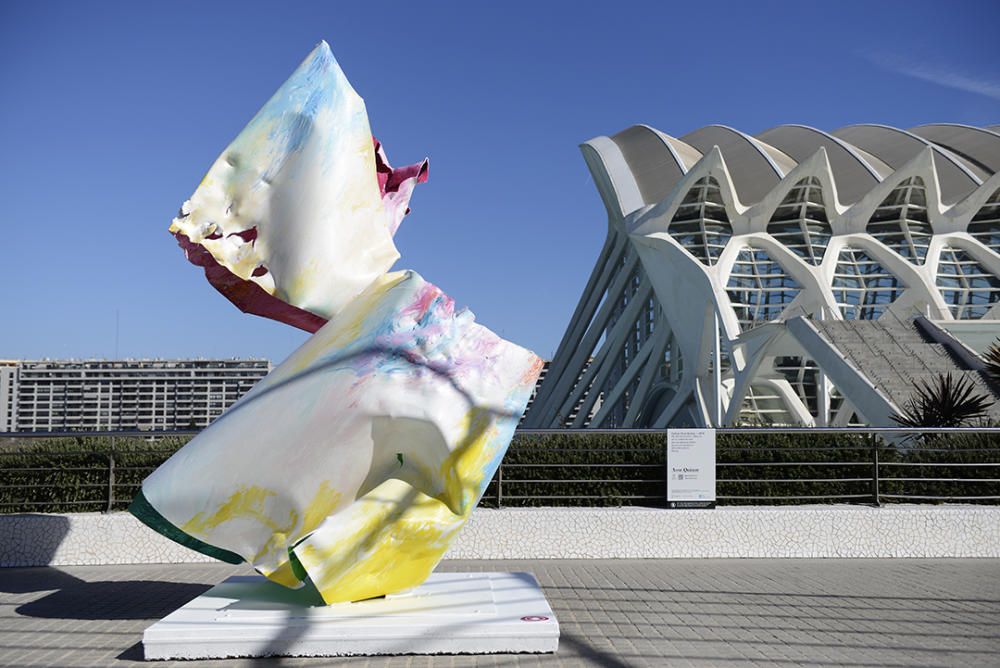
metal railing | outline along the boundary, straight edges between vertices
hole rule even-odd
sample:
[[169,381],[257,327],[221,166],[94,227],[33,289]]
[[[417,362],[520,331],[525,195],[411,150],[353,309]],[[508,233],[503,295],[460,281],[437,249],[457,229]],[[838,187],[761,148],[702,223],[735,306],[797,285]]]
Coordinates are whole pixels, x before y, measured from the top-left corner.
[[[764,427],[715,429],[718,438],[717,461],[717,499],[720,505],[835,502],[869,503],[874,505],[903,501],[1000,503],[1000,427],[944,428],[931,429],[881,428]],[[511,473],[538,468],[578,470],[592,466],[619,472],[630,466],[661,474],[642,480],[643,485],[632,485],[637,491],[657,486],[660,493],[608,496],[582,494],[571,497],[580,500],[642,501],[642,505],[665,505],[667,469],[666,430],[612,429],[561,430],[557,429],[522,429],[517,432],[523,437],[626,435],[650,435],[660,439],[659,459],[655,462],[634,464],[625,461],[635,450],[595,449],[586,452],[618,455],[621,461],[607,465],[569,462],[524,464],[515,461],[519,449],[532,446],[514,442],[485,498],[501,507],[507,502],[541,502],[561,498],[547,494],[509,495],[503,489],[514,483],[557,485],[574,484],[593,487],[621,483],[622,479],[581,477],[575,479],[564,477],[519,479]],[[798,437],[802,441],[793,445],[739,445],[740,438],[755,440],[769,436]],[[939,490],[951,487],[949,493],[916,493],[912,490],[930,485]],[[956,447],[955,438],[978,438],[970,447]],[[841,436],[848,442],[818,444],[809,442]],[[777,493],[784,487],[809,488],[803,493]],[[988,493],[967,493],[962,487],[985,488]],[[942,469],[953,475],[927,475]],[[750,488],[744,493],[735,493],[739,487]],[[823,486],[838,487],[825,493]],[[964,473],[960,476],[953,474],[953,468]]]
[[0,514],[15,512],[75,512],[124,510],[137,492],[142,480],[180,448],[179,439],[188,439],[198,434],[198,430],[136,431],[92,431],[12,432],[0,433]]
[[[717,429],[717,500],[720,505],[761,504],[927,502],[1000,503],[1000,427],[919,429],[879,428],[762,427]],[[635,505],[661,507],[666,506],[667,468],[666,430],[636,429],[520,429],[483,497],[482,505],[496,507],[555,505]],[[124,509],[139,488],[142,479],[180,447],[180,439],[195,435],[197,431],[24,432],[0,434],[0,512],[108,511]]]

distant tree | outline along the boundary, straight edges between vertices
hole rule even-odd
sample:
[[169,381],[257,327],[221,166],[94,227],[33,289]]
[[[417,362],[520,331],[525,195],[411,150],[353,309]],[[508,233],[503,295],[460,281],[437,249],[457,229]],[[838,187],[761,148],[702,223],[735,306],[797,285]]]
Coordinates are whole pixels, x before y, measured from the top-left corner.
[[969,426],[975,421],[985,419],[993,401],[987,394],[975,392],[975,385],[968,377],[945,374],[939,376],[933,381],[920,381],[914,384],[915,392],[901,408],[901,414],[894,414],[889,417],[901,426],[917,428],[924,427],[950,427]]

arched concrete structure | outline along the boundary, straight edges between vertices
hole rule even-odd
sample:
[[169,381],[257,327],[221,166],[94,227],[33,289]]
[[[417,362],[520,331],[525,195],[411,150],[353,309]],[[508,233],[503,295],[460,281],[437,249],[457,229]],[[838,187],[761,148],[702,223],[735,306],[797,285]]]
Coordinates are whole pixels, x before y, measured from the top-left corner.
[[806,424],[889,423],[889,415],[900,408],[914,380],[937,373],[944,361],[928,358],[911,321],[918,314],[945,331],[948,323],[975,320],[1000,323],[1000,133],[956,125],[928,125],[908,131],[874,125],[851,126],[832,133],[792,125],[773,128],[753,137],[724,126],[707,126],[677,139],[647,126],[633,126],[611,137],[596,137],[580,147],[608,210],[608,239],[524,425],[614,427],[733,424],[739,422]]

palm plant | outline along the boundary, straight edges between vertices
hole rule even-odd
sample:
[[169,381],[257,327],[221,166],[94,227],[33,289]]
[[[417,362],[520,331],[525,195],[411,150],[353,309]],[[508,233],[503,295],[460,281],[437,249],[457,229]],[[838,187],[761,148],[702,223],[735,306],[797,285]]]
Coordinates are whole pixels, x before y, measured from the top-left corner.
[[983,354],[986,366],[985,372],[987,377],[994,386],[1000,388],[1000,336]]
[[987,417],[987,412],[993,401],[987,394],[975,392],[975,386],[971,379],[965,376],[954,376],[950,374],[941,374],[933,381],[919,381],[914,384],[915,392],[901,408],[901,414],[894,414],[889,417],[901,426],[914,428],[931,427],[951,427],[968,426],[973,422]]

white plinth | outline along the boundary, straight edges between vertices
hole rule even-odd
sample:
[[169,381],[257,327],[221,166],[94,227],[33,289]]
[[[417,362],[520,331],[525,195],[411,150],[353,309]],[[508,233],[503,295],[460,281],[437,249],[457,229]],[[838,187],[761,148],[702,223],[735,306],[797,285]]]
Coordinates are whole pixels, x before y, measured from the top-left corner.
[[529,573],[433,573],[426,582],[409,592],[361,602],[310,606],[301,592],[290,590],[256,576],[233,576],[146,629],[143,638],[146,659],[194,659],[267,656],[313,656],[427,654],[547,653],[558,649],[559,626],[535,578]]

